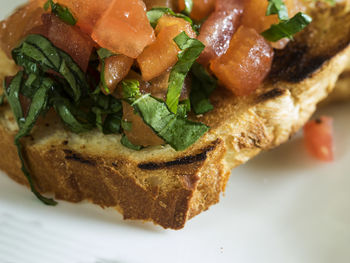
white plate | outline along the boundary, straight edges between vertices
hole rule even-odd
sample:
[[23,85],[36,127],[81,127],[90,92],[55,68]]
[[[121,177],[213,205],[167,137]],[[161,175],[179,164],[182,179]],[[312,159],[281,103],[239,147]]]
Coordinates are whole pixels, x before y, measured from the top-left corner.
[[[349,120],[350,104],[342,104],[325,109],[321,112],[335,117],[336,161],[332,164],[325,164],[315,161],[305,153],[300,136],[276,150],[261,155],[246,165],[234,170],[225,195],[219,204],[188,222],[184,230],[179,231],[165,230],[147,223],[129,222],[122,221],[121,216],[112,210],[104,210],[89,204],[76,205],[62,202],[55,208],[44,206],[34,198],[28,189],[13,182],[4,175],[0,173],[0,263],[62,263],[167,262],[190,262],[289,263],[346,263],[350,262],[350,176],[349,172],[350,154],[350,125]],[[3,16],[21,1],[11,1],[0,0],[0,16]]]

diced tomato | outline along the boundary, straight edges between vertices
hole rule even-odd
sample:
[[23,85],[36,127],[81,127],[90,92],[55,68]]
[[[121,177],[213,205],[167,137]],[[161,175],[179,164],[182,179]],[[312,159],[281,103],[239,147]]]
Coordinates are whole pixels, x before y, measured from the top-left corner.
[[266,12],[268,5],[268,0],[247,0],[249,1],[244,1],[244,13],[242,19],[242,24],[246,27],[254,28],[259,34],[269,28],[272,24],[275,24],[279,22],[278,16],[276,15],[266,16]]
[[146,14],[146,7],[142,0],[113,0],[109,7],[98,21],[93,30],[92,37],[100,46],[108,49],[115,53],[122,54],[132,58],[136,58],[141,54],[145,47],[152,43],[155,40],[154,31],[150,24]]
[[[190,17],[194,19],[195,20],[200,21],[205,18],[209,16],[212,11],[213,13],[215,6],[216,0],[193,0],[193,6],[192,11],[190,15]],[[185,1],[183,0],[179,0],[178,2],[179,10],[182,11],[185,9]]]
[[116,89],[118,83],[125,78],[128,74],[133,64],[134,61],[135,60],[124,55],[116,55],[105,59],[105,69],[104,67],[105,80],[106,84],[112,94],[115,89]]
[[330,162],[334,160],[333,134],[333,119],[329,117],[324,116],[318,119],[310,121],[304,126],[304,138],[306,147],[309,153],[313,156],[321,161]]
[[91,34],[95,25],[100,18],[110,5],[113,0],[97,0],[99,1],[93,0],[57,0],[57,2],[69,8],[69,9],[77,21],[77,26],[79,26],[83,32]]
[[155,42],[149,46],[145,48],[143,52],[137,59],[139,65],[141,70],[143,79],[148,81],[160,75],[175,64],[178,60],[177,56],[180,50],[177,45],[173,40],[179,34],[184,31],[189,37],[195,38],[196,34],[189,23],[183,19],[165,15],[161,18],[159,20],[156,28],[157,38]]
[[270,71],[273,57],[273,50],[267,41],[253,29],[241,26],[231,40],[229,48],[225,54],[211,62],[211,69],[221,82],[238,96],[248,95],[256,90]]
[[202,25],[198,39],[206,46],[204,50],[198,60],[198,62],[204,65],[208,65],[209,61],[218,57],[225,53],[229,47],[230,41],[234,33],[238,28],[240,23],[240,19],[243,12],[243,0],[218,0],[216,4],[216,8],[214,13],[212,13],[208,19]]
[[91,38],[84,33],[79,30],[79,28],[69,25],[64,22],[55,15],[51,14],[44,14],[42,17],[43,25],[34,28],[29,31],[29,33],[34,34],[40,34],[46,37],[57,47],[69,54],[72,58],[80,67],[84,72],[86,71],[94,45],[94,43]]
[[12,49],[16,47],[20,42],[28,33],[33,27],[38,26],[42,23],[41,17],[44,12],[41,3],[43,1],[31,1],[23,7],[21,7],[13,14],[8,18],[0,23],[0,46],[6,53],[10,58]]

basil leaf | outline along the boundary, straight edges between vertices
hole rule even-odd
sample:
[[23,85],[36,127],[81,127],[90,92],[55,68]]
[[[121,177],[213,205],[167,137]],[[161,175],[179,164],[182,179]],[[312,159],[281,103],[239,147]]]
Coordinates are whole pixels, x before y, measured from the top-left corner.
[[184,0],[185,5],[185,9],[183,11],[184,14],[189,15],[190,15],[190,14],[192,11],[193,5],[193,1],[191,0]]
[[32,192],[40,201],[47,205],[54,206],[58,205],[56,204],[58,203],[54,200],[50,198],[47,198],[41,195],[36,189],[34,185],[34,183],[30,174],[25,165],[25,161],[22,153],[23,149],[22,150],[23,147],[19,139],[16,139],[15,141],[15,145],[17,149],[20,160],[22,165],[21,169],[23,173],[27,179]]
[[68,8],[61,5],[57,3],[54,3],[53,0],[49,0],[45,3],[44,8],[46,12],[51,6],[52,13],[59,17],[61,20],[70,25],[74,25],[73,26],[77,23],[77,21],[72,14]]
[[4,86],[5,94],[6,96],[13,113],[17,123],[20,128],[22,124],[21,120],[23,119],[23,112],[19,97],[20,91],[22,86],[24,75],[23,71],[19,71],[15,76],[10,83],[8,88]]
[[156,7],[158,8],[153,8],[149,11],[147,13],[148,21],[149,19],[150,23],[153,28],[156,28],[158,21],[163,15],[170,15],[175,17],[184,19],[185,20],[190,23],[193,28],[194,26],[192,19],[187,16],[183,14],[178,14],[169,8],[165,7]]
[[129,140],[126,135],[123,135],[121,139],[121,144],[126,147],[133,150],[139,151],[144,147],[136,145],[135,145],[131,142]]
[[172,113],[164,103],[150,96],[143,96],[132,105],[138,111],[144,122],[154,130],[156,134],[177,151],[185,150],[199,139],[205,133],[209,130],[209,127],[201,123],[196,123],[185,119],[177,115]]
[[192,74],[192,83],[190,97],[191,105],[194,112],[197,115],[206,113],[210,111],[214,108],[210,102],[209,98],[212,93],[217,87],[217,81],[214,77],[209,74],[203,66],[196,62],[195,62],[191,70]]
[[105,59],[116,55],[116,54],[112,52],[107,49],[103,48],[99,48],[101,49],[97,50],[97,53],[100,59]]
[[289,18],[288,11],[286,5],[285,5],[283,0],[268,0],[269,3],[267,8],[266,15],[267,16],[277,14],[280,20],[288,20]]
[[278,41],[281,39],[286,38],[293,39],[293,35],[299,32],[312,22],[312,18],[307,15],[303,13],[299,12],[299,13],[294,16],[294,17],[290,19],[285,21],[281,21],[279,24],[275,24],[273,25],[267,30],[261,33],[263,37],[269,41],[274,42]]
[[124,131],[131,131],[132,129],[132,122],[127,122],[129,121],[122,120],[121,125]]
[[25,161],[22,154],[22,145],[20,141],[21,138],[28,135],[31,131],[39,116],[43,112],[47,105],[48,101],[48,96],[49,92],[52,87],[53,83],[51,80],[46,78],[42,82],[42,84],[33,97],[32,102],[30,106],[28,114],[25,120],[18,133],[15,137],[15,142],[20,160],[22,164],[22,170],[28,181],[32,191],[38,199],[47,205],[55,206],[58,203],[52,199],[42,196],[36,189],[33,181],[29,171],[28,170],[25,165]]
[[83,93],[87,93],[88,87],[85,77],[85,75],[79,67],[68,54],[57,48],[47,39],[40,35],[28,35],[20,45],[12,51],[12,55],[17,65],[22,66],[25,70],[27,74],[33,73],[37,74],[42,71],[45,72],[52,70],[62,75],[69,85],[66,91],[75,101],[78,101]]
[[166,103],[171,111],[176,114],[181,93],[185,79],[193,64],[197,59],[206,46],[198,40],[188,37],[185,32],[181,32],[174,40],[175,42],[182,51],[178,54],[178,61],[172,69],[169,78],[169,82]]
[[28,135],[31,131],[40,115],[44,110],[45,109],[48,102],[48,94],[50,90],[53,86],[53,83],[51,79],[47,78],[45,79],[44,79],[41,86],[37,91],[33,97],[28,113],[28,114],[25,119],[21,126],[16,138],[21,138]]
[[107,94],[111,93],[106,83],[105,78],[105,59],[116,55],[110,51],[109,50],[104,48],[100,48],[97,52],[98,55],[101,60],[101,68],[100,75],[101,83],[102,87]]
[[52,103],[54,107],[55,110],[60,117],[64,124],[68,126],[72,132],[76,133],[80,133],[88,131],[92,129],[93,127],[89,121],[88,117],[85,113],[78,109],[73,106],[68,99],[64,98],[57,94],[56,93],[52,99]]
[[[208,131],[209,127],[202,123],[193,122],[171,112],[165,103],[154,98],[148,94],[140,96],[142,95],[140,93],[134,92],[134,94],[139,94],[132,98],[128,97],[126,99],[134,108],[139,114],[145,123],[161,138],[173,148],[178,151],[185,150],[194,143]],[[131,87],[126,83],[122,82],[123,90]],[[124,94],[129,94],[126,90]]]
[[120,133],[121,129],[121,122],[122,114],[108,114],[106,118],[103,125],[103,133],[106,134],[113,134]]

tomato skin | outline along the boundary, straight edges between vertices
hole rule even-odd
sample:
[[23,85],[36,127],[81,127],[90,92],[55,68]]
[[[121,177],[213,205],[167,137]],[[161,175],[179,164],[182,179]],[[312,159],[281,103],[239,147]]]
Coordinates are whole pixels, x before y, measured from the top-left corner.
[[241,17],[243,12],[243,0],[235,0],[231,1],[223,0],[217,0],[215,12],[211,14],[207,20],[202,25],[198,39],[206,46],[204,50],[197,61],[206,67],[212,59],[219,57],[226,52],[229,47],[231,38],[238,28],[240,24]]
[[100,46],[110,50],[111,51],[118,54],[122,54],[132,58],[136,58],[141,54],[145,47],[152,43],[155,39],[154,31],[150,24],[146,14],[146,7],[142,0],[114,0],[109,7],[104,13],[95,26],[92,33],[92,37]]
[[259,86],[270,71],[273,58],[273,50],[267,41],[253,29],[241,26],[234,35],[230,43],[230,47],[225,54],[211,62],[210,68],[218,78],[220,82],[224,84],[226,88],[230,90],[237,96],[245,96],[254,92]]
[[319,160],[326,162],[330,162],[334,161],[334,156],[333,133],[333,118],[325,116],[318,118],[320,119],[309,121],[304,127],[304,140],[307,151],[314,157]]

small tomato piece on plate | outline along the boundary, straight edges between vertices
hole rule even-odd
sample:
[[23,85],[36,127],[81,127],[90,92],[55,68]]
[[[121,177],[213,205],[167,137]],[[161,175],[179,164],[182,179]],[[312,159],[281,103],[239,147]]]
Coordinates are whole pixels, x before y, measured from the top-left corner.
[[221,83],[225,85],[225,87],[231,90],[236,96],[244,96],[250,94],[256,90],[270,71],[273,58],[273,50],[267,41],[253,29],[241,26],[234,35],[230,43],[230,45],[226,53],[220,57],[212,61],[210,67]]
[[[192,18],[195,20],[199,21],[209,16],[212,11],[213,13],[215,6],[216,0],[193,0],[193,7],[190,16]],[[181,11],[185,10],[185,0],[179,0],[178,2],[179,10]]]
[[98,21],[93,30],[92,37],[100,46],[118,54],[122,54],[132,58],[136,58],[141,54],[145,47],[151,44],[155,39],[154,31],[150,24],[146,14],[146,7],[143,1],[139,0],[114,0]]
[[310,121],[304,126],[304,135],[305,145],[309,153],[320,161],[331,162],[334,160],[333,132],[333,119],[329,117],[324,116],[318,119]]
[[178,60],[178,54],[180,50],[176,43],[175,43],[173,39],[182,32],[186,32],[189,37],[194,38],[196,37],[196,33],[193,30],[189,22],[188,22],[183,19],[165,15],[159,19],[156,29],[157,37],[156,41],[147,47],[145,49],[141,55],[137,59],[139,65],[141,70],[143,79],[147,81],[159,76],[168,69],[176,64]]

